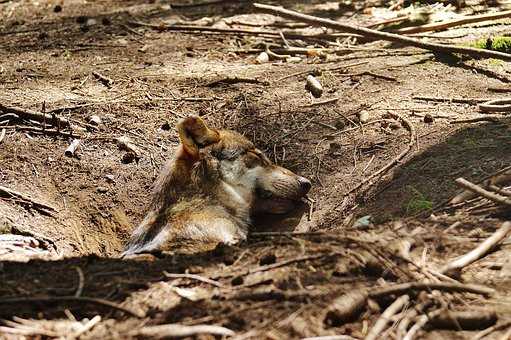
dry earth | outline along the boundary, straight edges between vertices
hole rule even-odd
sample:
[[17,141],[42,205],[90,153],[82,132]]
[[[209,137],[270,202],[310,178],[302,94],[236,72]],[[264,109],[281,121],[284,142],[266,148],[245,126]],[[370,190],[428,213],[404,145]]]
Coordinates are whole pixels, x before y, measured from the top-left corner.
[[[266,24],[266,29],[278,31],[281,20],[270,15],[252,14],[248,2],[228,2],[208,6],[168,8],[165,4],[136,1],[19,1],[0,2],[0,104],[47,112],[55,111],[82,129],[73,132],[82,135],[81,147],[74,158],[63,155],[72,137],[60,132],[53,136],[34,130],[35,122],[15,122],[0,114],[0,128],[6,127],[6,136],[0,144],[0,184],[57,209],[45,214],[16,199],[0,199],[0,232],[32,236],[41,247],[34,251],[0,253],[0,317],[37,319],[29,326],[41,330],[34,338],[70,335],[76,325],[72,320],[102,316],[102,320],[79,338],[130,338],[139,327],[166,323],[222,325],[233,330],[239,338],[276,339],[343,334],[362,339],[384,308],[398,296],[387,296],[352,322],[334,326],[324,323],[324,311],[334,298],[352,289],[418,280],[425,273],[392,254],[392,242],[413,238],[412,257],[424,266],[440,268],[446,261],[472,249],[509,217],[509,210],[467,208],[447,209],[441,204],[458,192],[454,180],[460,176],[475,182],[511,164],[511,129],[508,121],[457,124],[453,121],[481,116],[475,104],[418,100],[415,96],[453,98],[504,98],[507,94],[491,92],[487,89],[506,86],[511,78],[509,62],[441,56],[382,42],[365,43],[326,58],[311,55],[294,64],[279,60],[257,65],[255,48],[284,45],[281,39],[241,34],[214,34],[161,31],[129,24],[135,20],[148,23],[175,22],[255,30],[249,23]],[[177,145],[175,122],[190,113],[199,114],[213,126],[231,128],[249,137],[277,163],[313,180],[312,207],[281,221],[259,221],[260,230],[296,230],[304,235],[256,235],[233,249],[222,247],[198,254],[169,254],[152,261],[130,261],[117,258],[134,225],[141,220],[153,181],[162,163]],[[496,307],[500,322],[510,321],[510,248],[507,240],[495,253],[464,270],[459,280],[497,288],[497,293],[486,299],[474,294],[449,294],[437,300],[457,311]],[[461,44],[509,30],[505,22],[460,28],[438,33],[434,41]],[[298,10],[360,24],[370,22],[370,16],[339,11],[330,2],[281,2]],[[413,125],[416,135],[411,152],[374,185],[346,196],[347,192],[396,157],[409,143],[410,131],[393,118],[397,114]],[[87,301],[7,300],[12,298],[73,296],[82,283],[81,297],[106,299],[138,313],[141,318]],[[314,99],[304,90],[306,73],[322,68],[319,78],[325,89],[322,99]],[[127,136],[141,149],[141,159],[132,161],[114,142],[120,136]],[[470,338],[475,332],[429,329],[421,337]],[[166,278],[162,273],[193,273],[215,279],[219,287],[193,280]],[[377,249],[376,257],[383,262],[373,268],[362,258],[367,249]],[[370,121],[380,121],[360,128],[355,125],[360,111],[367,110]],[[352,222],[363,215],[371,215],[374,223],[359,227]],[[254,79],[258,82],[213,83],[229,77]],[[86,124],[93,114],[103,119],[98,130]],[[112,79],[111,85],[98,80],[93,71]],[[321,100],[334,98],[338,101],[314,106]],[[395,337],[396,329],[390,329],[382,337]],[[0,337],[15,338],[23,336],[1,332]],[[491,334],[497,338],[508,331],[504,328]],[[435,121],[424,123],[426,113]],[[312,33],[319,30],[307,28],[301,32]],[[303,71],[302,75],[280,78]],[[263,266],[280,263],[278,268]]]

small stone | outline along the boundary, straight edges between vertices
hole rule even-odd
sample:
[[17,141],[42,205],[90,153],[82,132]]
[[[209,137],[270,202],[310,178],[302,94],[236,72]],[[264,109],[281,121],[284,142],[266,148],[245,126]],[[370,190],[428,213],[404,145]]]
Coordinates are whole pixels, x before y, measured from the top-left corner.
[[434,119],[432,115],[428,113],[424,116],[423,121],[426,123],[433,123],[434,121]]
[[269,62],[269,55],[265,52],[261,52],[257,57],[256,59],[256,63],[261,64]]
[[299,57],[295,56],[291,57],[286,58],[286,62],[289,63],[299,63],[303,60]]
[[391,128],[393,130],[397,130],[401,128],[402,127],[400,123],[397,122],[393,122],[389,124],[389,128]]
[[58,13],[62,11],[62,6],[60,5],[56,5],[53,10],[55,13]]
[[85,23],[85,25],[91,27],[89,26],[93,26],[97,24],[97,20],[92,18],[88,18]]
[[368,122],[370,118],[369,112],[364,110],[360,111],[358,116],[359,120],[359,122],[363,124]]
[[91,115],[89,118],[89,124],[93,125],[98,126],[102,124],[102,122],[101,118],[97,115]]
[[323,92],[323,88],[320,82],[312,75],[308,75],[306,81],[305,89],[311,93],[315,98],[319,98],[321,97]]
[[108,192],[108,188],[100,186],[98,188],[97,186],[97,191],[100,193],[104,193]]

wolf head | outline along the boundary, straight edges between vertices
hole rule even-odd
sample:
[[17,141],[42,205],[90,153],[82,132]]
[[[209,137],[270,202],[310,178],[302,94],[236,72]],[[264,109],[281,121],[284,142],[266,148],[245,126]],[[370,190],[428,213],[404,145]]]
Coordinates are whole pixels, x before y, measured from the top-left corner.
[[215,193],[221,203],[231,209],[247,207],[252,215],[263,213],[280,214],[289,212],[308,192],[311,187],[310,181],[282,167],[273,164],[254,144],[238,133],[228,130],[217,130],[208,127],[202,119],[196,116],[190,116],[179,122],[178,131],[182,146],[181,156],[193,162],[191,177],[192,181],[200,186],[206,191]]

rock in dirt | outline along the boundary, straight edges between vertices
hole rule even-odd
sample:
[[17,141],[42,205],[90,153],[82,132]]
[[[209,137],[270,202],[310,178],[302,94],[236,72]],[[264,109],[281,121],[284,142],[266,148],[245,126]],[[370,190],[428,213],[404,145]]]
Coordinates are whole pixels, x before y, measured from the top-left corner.
[[345,323],[355,320],[363,310],[365,308],[368,295],[366,291],[351,291],[335,299],[331,305],[328,308],[324,321],[326,325],[333,327],[341,326]]
[[308,75],[310,76],[307,76],[305,88],[308,91],[316,98],[320,98],[321,97],[323,92],[323,88],[321,84],[313,75]]
[[269,61],[269,55],[265,52],[261,52],[256,58],[256,63],[261,64],[268,63]]

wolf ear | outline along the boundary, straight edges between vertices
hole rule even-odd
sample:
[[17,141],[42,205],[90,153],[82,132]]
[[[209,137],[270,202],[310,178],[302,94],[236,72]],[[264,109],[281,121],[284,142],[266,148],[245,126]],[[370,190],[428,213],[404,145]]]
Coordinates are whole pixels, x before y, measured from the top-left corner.
[[219,134],[216,130],[208,128],[203,120],[197,116],[189,116],[189,117],[182,119],[177,126],[179,137],[184,150],[188,154],[194,157],[197,157],[199,152],[199,148],[204,147],[217,142],[220,140]]

